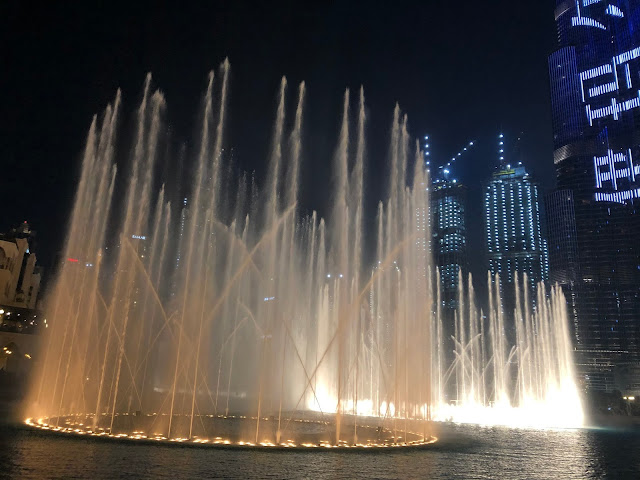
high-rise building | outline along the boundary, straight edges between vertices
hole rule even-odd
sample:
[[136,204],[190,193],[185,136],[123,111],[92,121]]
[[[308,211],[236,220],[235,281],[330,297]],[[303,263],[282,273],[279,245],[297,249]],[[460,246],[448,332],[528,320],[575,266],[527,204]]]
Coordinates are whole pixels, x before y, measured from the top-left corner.
[[[435,169],[432,179],[429,202],[431,233],[429,248],[433,259],[434,267],[437,268],[440,288],[440,309],[443,331],[442,338],[444,343],[442,347],[446,355],[451,355],[455,348],[451,336],[455,334],[455,323],[456,315],[459,309],[459,288],[460,278],[465,277],[469,273],[467,251],[467,227],[466,212],[467,188],[454,178],[453,169],[455,162],[467,152],[475,143],[470,141],[465,147],[444,164]],[[429,168],[429,156],[428,144],[425,145],[426,164]],[[454,358],[447,358],[446,362],[452,362]]]
[[512,165],[505,160],[503,135],[499,134],[500,167],[493,175],[484,190],[486,244],[489,270],[493,277],[499,276],[503,310],[511,313],[515,305],[515,281],[523,282],[526,275],[529,287],[529,297],[533,305],[536,284],[547,279],[548,271],[547,244],[541,233],[541,200],[538,187],[527,172],[521,162]]
[[[558,0],[555,15],[558,31],[559,48],[549,57],[554,143],[554,161],[557,173],[558,190],[548,210],[551,245],[551,277],[562,284],[575,306],[575,340],[578,351],[579,370],[588,387],[603,390],[632,388],[628,380],[624,386],[615,380],[618,373],[623,373],[620,377],[629,378],[623,372],[639,361],[640,283],[640,122],[640,4],[638,0],[615,2],[600,0]],[[575,234],[575,241],[565,236]]]
[[430,198],[432,219],[432,241],[434,261],[439,271],[443,308],[447,311],[453,312],[458,306],[458,286],[460,273],[467,273],[467,243],[465,213],[466,195],[466,187],[446,174],[441,178],[434,179]]
[[578,332],[578,321],[576,287],[579,275],[579,262],[573,191],[569,190],[557,190],[545,196],[545,205],[549,258],[549,282],[553,285],[560,285],[563,289],[567,302],[569,315],[572,321],[573,332]]

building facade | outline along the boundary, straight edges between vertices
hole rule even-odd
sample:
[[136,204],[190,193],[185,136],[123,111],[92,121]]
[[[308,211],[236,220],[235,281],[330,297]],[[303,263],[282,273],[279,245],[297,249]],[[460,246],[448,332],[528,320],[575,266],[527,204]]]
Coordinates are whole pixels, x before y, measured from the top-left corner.
[[538,184],[534,183],[522,164],[513,165],[505,163],[504,155],[500,155],[501,165],[486,186],[484,192],[485,219],[485,235],[489,270],[493,278],[499,277],[502,307],[507,314],[514,311],[515,303],[515,281],[523,282],[526,274],[529,291],[529,297],[533,304],[537,282],[546,281],[548,274],[548,265],[547,244],[541,233],[541,201]]
[[559,0],[555,9],[559,47],[549,58],[555,162],[558,188],[548,210],[549,232],[551,246],[551,278],[562,284],[574,310],[574,334],[580,372],[586,387],[600,390],[625,389],[616,378],[620,372],[639,361],[640,285],[640,246],[637,240],[640,234],[640,50],[640,1]]
[[460,274],[468,274],[467,257],[467,238],[465,214],[466,196],[466,188],[454,179],[442,178],[433,180],[431,197],[430,197],[432,221],[432,243],[435,266],[438,268],[444,313],[452,316],[458,305],[458,288]]
[[35,309],[40,288],[41,274],[40,268],[36,266],[36,254],[31,252],[29,243],[31,234],[29,226],[26,222],[7,234],[0,235],[0,305],[28,309]]

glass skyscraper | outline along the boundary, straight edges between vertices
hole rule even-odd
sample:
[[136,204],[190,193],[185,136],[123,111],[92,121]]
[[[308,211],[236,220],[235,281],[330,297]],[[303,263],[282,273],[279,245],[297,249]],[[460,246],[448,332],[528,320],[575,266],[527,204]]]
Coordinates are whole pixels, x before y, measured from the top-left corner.
[[489,270],[494,278],[498,274],[504,311],[508,314],[512,312],[515,305],[515,281],[517,276],[522,283],[526,274],[529,290],[529,297],[533,303],[536,284],[547,279],[548,265],[547,244],[541,234],[541,202],[538,185],[532,180],[521,162],[514,165],[505,162],[502,135],[500,135],[500,155],[501,165],[486,186],[484,191],[486,244]]
[[[579,369],[587,387],[604,390],[635,388],[624,372],[640,360],[638,355],[640,312],[640,142],[640,1],[565,0],[557,2],[555,15],[558,31],[559,49],[549,57],[554,143],[554,161],[557,173],[558,191],[550,197],[548,215],[551,250],[551,278],[562,284],[574,310],[575,341],[579,354]],[[620,384],[619,378],[625,378],[626,385]]]

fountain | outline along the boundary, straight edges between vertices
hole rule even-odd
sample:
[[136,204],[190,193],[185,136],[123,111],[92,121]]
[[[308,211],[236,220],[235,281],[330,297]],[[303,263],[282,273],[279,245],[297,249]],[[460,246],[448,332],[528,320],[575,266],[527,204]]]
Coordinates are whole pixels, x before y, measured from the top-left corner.
[[[164,143],[165,96],[151,90],[151,75],[147,76],[137,116],[130,161],[117,165],[120,92],[99,120],[95,116],[88,134],[61,267],[47,301],[48,331],[27,408],[28,425],[51,431],[139,441],[160,441],[233,447],[328,448],[416,447],[435,441],[431,420],[446,418],[469,420],[469,412],[544,409],[560,395],[568,406],[579,406],[579,397],[565,398],[568,391],[576,392],[571,369],[570,346],[561,292],[539,289],[536,311],[517,310],[518,344],[509,352],[504,341],[504,321],[496,306],[491,309],[488,335],[484,335],[484,318],[473,306],[473,292],[459,293],[470,301],[454,338],[456,359],[452,366],[444,365],[442,350],[447,347],[439,314],[437,276],[429,255],[428,172],[424,170],[418,144],[412,148],[405,117],[396,105],[390,130],[388,200],[379,203],[374,267],[364,261],[365,97],[362,89],[354,102],[348,89],[344,95],[342,122],[333,161],[333,186],[329,219],[325,221],[315,213],[302,217],[297,204],[302,156],[305,84],[298,86],[293,121],[287,122],[288,100],[286,78],[280,86],[267,178],[262,185],[246,173],[231,181],[226,173],[236,168],[224,148],[230,63],[225,60],[217,75],[211,72],[203,102],[198,148],[179,157],[193,164],[193,177],[183,185],[171,174],[162,180],[161,153],[169,150]],[[451,407],[445,397],[453,378],[458,392],[458,404]],[[508,377],[514,363],[519,374],[514,384]],[[353,132],[351,106],[357,105]]]

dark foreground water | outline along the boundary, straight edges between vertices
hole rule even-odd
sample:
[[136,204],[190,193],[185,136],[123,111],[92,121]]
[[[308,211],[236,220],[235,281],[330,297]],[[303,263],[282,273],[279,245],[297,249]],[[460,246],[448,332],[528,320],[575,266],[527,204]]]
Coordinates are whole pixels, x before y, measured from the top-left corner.
[[342,453],[322,451],[303,452],[237,451],[153,445],[131,445],[80,438],[63,438],[7,426],[0,426],[0,478],[66,479],[193,478],[307,478],[311,479],[360,478],[393,479],[399,478],[530,479],[640,478],[640,430],[531,431],[447,425],[440,426],[439,443],[421,451],[375,451]]

